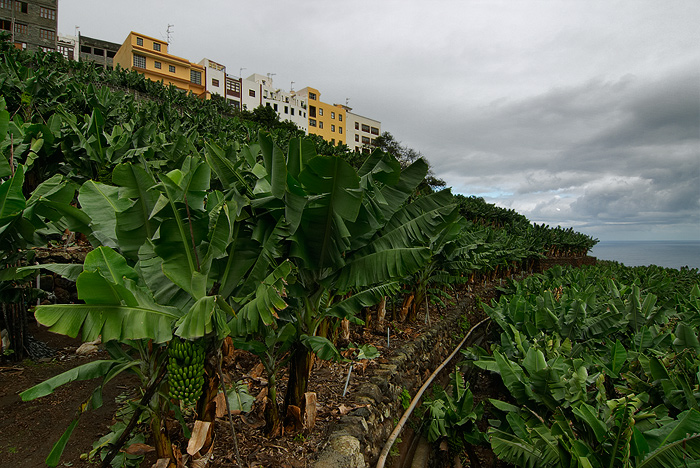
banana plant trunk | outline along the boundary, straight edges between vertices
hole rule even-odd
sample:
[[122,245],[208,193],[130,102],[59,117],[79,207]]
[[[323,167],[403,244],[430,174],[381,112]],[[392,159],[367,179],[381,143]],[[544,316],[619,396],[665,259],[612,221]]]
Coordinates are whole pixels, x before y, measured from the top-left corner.
[[170,460],[167,468],[175,468],[176,466],[175,459],[172,448],[172,443],[168,433],[163,426],[163,423],[160,416],[157,412],[153,412],[151,418],[151,430],[154,440],[154,445],[159,460],[166,458]]
[[292,353],[289,365],[289,376],[287,389],[285,395],[283,414],[287,414],[288,410],[291,405],[299,407],[303,415],[304,410],[305,400],[304,394],[307,392],[309,380],[313,363],[313,353],[302,344],[298,342],[292,349]]
[[380,302],[377,307],[377,317],[376,330],[383,330],[384,326],[384,322],[386,317],[386,296],[383,296]]
[[274,438],[278,436],[282,427],[277,400],[277,375],[273,372],[268,372],[269,384],[268,402],[265,408],[264,414],[266,423],[264,431],[266,436],[270,438]]

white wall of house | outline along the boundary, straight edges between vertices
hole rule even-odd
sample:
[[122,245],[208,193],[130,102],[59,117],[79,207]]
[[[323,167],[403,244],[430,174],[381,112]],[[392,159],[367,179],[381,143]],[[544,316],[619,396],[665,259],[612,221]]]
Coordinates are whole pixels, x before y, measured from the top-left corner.
[[373,145],[373,141],[381,134],[381,122],[350,112],[350,108],[346,108],[346,145],[353,151],[361,151],[365,148],[369,148]]
[[76,36],[67,35],[63,35],[59,34],[57,37],[57,51],[63,54],[65,58],[70,60],[79,61],[79,38]]
[[254,80],[255,75],[250,75],[252,76],[241,80],[241,100],[242,108],[251,111],[253,110],[262,104],[262,95],[261,84]]
[[[244,82],[255,83],[260,94],[260,104],[271,107],[278,115],[281,121],[291,121],[299,128],[306,133],[308,132],[308,119],[306,105],[306,97],[298,95],[292,91],[287,91],[274,87],[274,82],[267,76],[259,74],[253,74],[247,78]],[[242,89],[243,97],[249,96],[249,90]],[[258,105],[252,107],[248,105],[248,110],[251,110]],[[253,88],[251,84],[249,88]]]
[[225,97],[226,67],[216,62],[206,58],[204,58],[198,63],[205,67],[206,91],[212,94],[216,94]]

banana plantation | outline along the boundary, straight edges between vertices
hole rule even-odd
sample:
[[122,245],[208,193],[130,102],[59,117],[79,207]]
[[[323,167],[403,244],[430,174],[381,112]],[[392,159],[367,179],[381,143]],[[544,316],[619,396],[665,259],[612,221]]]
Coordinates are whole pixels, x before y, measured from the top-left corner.
[[[250,352],[263,367],[268,389],[262,432],[269,438],[280,437],[291,408],[305,408],[309,380],[317,360],[344,361],[337,341],[349,327],[363,327],[367,309],[398,308],[395,320],[417,321],[430,306],[447,307],[464,286],[503,278],[500,300],[482,307],[496,328],[491,346],[469,348],[451,386],[425,405],[430,441],[446,439],[458,459],[467,447],[486,446],[511,466],[622,467],[700,466],[700,357],[700,294],[698,270],[629,269],[619,265],[552,270],[517,281],[511,276],[531,272],[537,258],[585,255],[598,241],[569,229],[532,224],[522,215],[490,205],[475,197],[456,196],[425,183],[429,168],[423,159],[409,163],[379,150],[361,155],[304,134],[286,123],[261,124],[252,113],[237,113],[222,100],[202,101],[126,70],[106,70],[84,62],[66,62],[59,54],[27,54],[0,40],[0,234],[2,318],[13,352],[6,359],[22,360],[27,316],[55,333],[92,341],[100,338],[110,358],[90,361],[22,392],[25,401],[47,396],[69,382],[99,378],[100,383],[45,459],[48,466],[57,466],[80,416],[102,405],[102,389],[123,373],[135,374],[140,386],[131,419],[102,444],[102,466],[135,466],[119,450],[141,433],[167,466],[177,466],[175,448],[199,437],[211,446],[218,394],[245,400],[245,387],[226,388],[221,369],[222,346]],[[35,249],[64,244],[66,236],[83,238],[91,247],[82,264],[36,264]],[[79,300],[71,305],[42,300],[46,294],[33,285],[42,270],[74,282]],[[505,392],[475,404],[468,382],[471,376],[484,372]],[[388,319],[378,310],[376,328]],[[165,429],[176,423],[180,435]]]

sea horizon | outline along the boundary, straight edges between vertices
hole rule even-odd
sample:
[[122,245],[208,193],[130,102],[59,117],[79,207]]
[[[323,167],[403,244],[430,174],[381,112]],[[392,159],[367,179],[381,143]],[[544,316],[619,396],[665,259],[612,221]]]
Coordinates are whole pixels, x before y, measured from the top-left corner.
[[686,266],[692,268],[700,268],[700,240],[653,240],[642,241],[613,240],[609,241],[600,241],[588,254],[600,260],[616,261],[630,267],[655,265],[667,268],[679,269]]

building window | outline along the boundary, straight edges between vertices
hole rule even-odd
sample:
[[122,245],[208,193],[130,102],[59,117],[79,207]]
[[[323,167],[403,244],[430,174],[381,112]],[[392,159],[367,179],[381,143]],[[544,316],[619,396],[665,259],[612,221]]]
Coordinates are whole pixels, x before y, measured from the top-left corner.
[[316,107],[314,106],[309,106],[309,116],[315,118],[316,116]]
[[371,127],[371,134],[375,135],[379,135],[379,129],[375,127]]
[[157,69],[161,69],[162,67],[162,66],[161,62],[157,61],[154,61],[154,67]]
[[46,53],[54,52],[55,50],[55,49],[48,47],[41,47],[42,51]]
[[219,87],[219,80],[217,79],[212,78],[211,82],[213,87]]
[[310,92],[309,95],[309,99],[315,100],[317,99],[317,95],[314,93]]
[[11,21],[9,20],[0,20],[0,29],[4,30],[11,31],[12,25]]
[[91,54],[92,53],[92,49],[90,46],[86,46],[84,45],[80,47],[80,51],[83,53]]
[[343,129],[340,125],[338,128],[339,133],[341,134],[343,133]]
[[273,103],[273,107],[275,111],[278,111],[278,104],[275,103],[274,105]]
[[45,40],[54,41],[56,40],[56,35],[54,31],[49,30],[41,28],[40,31],[40,35],[39,33],[40,38]]
[[16,1],[15,3],[15,7],[16,11],[23,13],[28,13],[28,2]]
[[146,69],[146,58],[143,56],[138,55],[134,55],[133,58],[133,66],[135,67],[142,68]]
[[368,137],[363,136],[362,139],[362,143],[365,144],[370,144],[370,138]]
[[255,90],[251,89],[249,89],[249,97],[255,97]]
[[161,44],[156,42],[154,42],[153,45],[153,50],[157,51],[161,51]]
[[331,119],[335,119],[335,112],[331,112]]
[[343,121],[343,117],[342,114],[339,113],[338,116],[338,120],[342,122]]
[[11,4],[12,0],[0,0],[0,7],[4,8],[9,9],[11,8]]
[[314,127],[318,126],[317,125],[317,124],[316,120],[313,119],[309,119],[309,126]]
[[191,70],[190,73],[190,81],[195,84],[199,85],[203,84],[201,79],[202,73],[199,71]]
[[96,55],[104,56],[104,49],[94,48],[93,53]]
[[288,111],[288,106],[285,106],[284,109],[284,113],[286,114],[290,113]]
[[28,26],[26,24],[16,23],[15,24],[15,33],[21,33],[26,34],[28,30]]
[[176,71],[176,69],[174,65],[169,65],[169,72],[171,73],[175,73]]
[[226,94],[230,94],[238,96],[240,95],[240,91],[241,87],[239,81],[227,78],[226,79]]
[[359,136],[358,134],[355,134],[355,142],[359,142],[360,141]]
[[292,106],[291,111],[291,115],[294,116],[295,114],[295,110]]
[[319,116],[323,116],[323,109],[321,108],[318,109]]
[[107,57],[110,58],[114,58],[116,54],[116,52],[114,51],[107,51]]
[[359,128],[359,123],[357,122],[355,122],[355,129],[358,130],[359,130],[360,126]]
[[331,127],[331,132],[335,132],[335,125],[332,124]]
[[318,129],[323,129],[323,121],[319,121],[318,127],[320,128]]
[[137,37],[136,42],[138,46],[143,46],[144,43],[143,38]]
[[51,20],[55,20],[56,18],[56,10],[49,8],[48,8],[41,6],[40,9],[40,17],[45,18]]
[[370,132],[370,128],[369,125],[363,124],[362,125],[362,131],[365,132],[369,133]]
[[74,58],[74,51],[73,47],[61,45],[58,45],[57,48],[60,53],[68,60],[73,60]]

